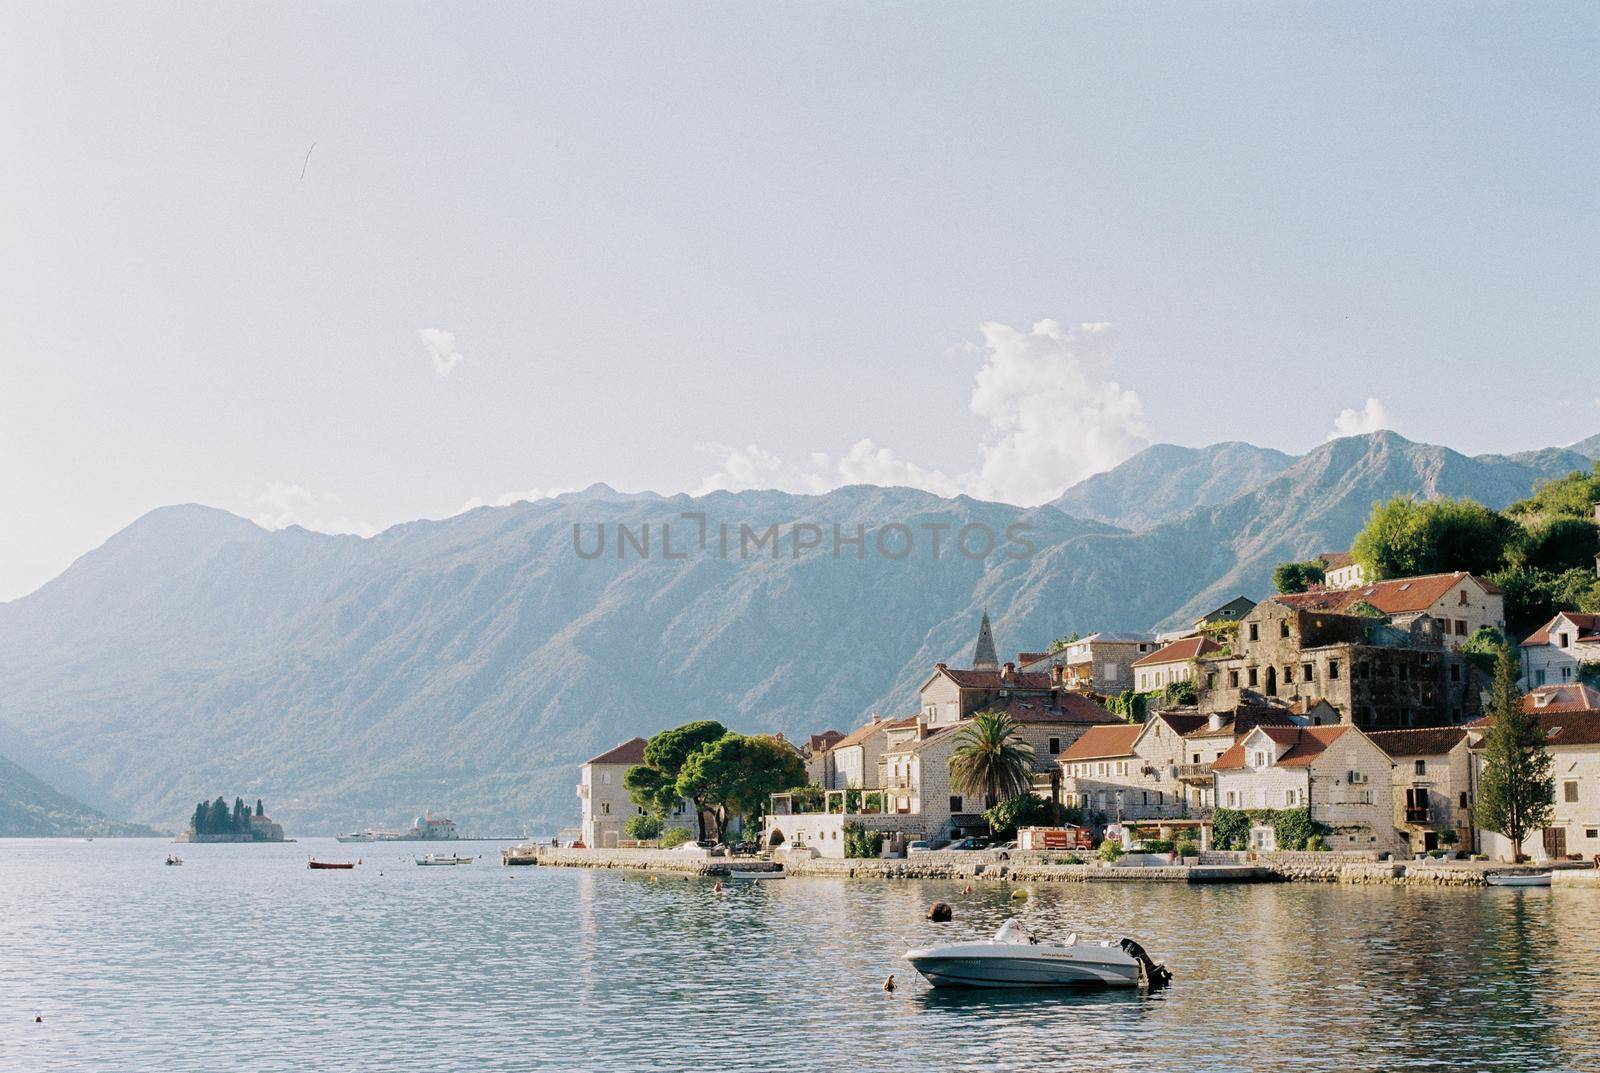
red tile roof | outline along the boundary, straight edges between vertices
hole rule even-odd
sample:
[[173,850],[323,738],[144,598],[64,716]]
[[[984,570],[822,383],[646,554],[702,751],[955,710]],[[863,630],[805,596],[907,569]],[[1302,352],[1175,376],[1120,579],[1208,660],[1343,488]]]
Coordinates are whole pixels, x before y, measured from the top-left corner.
[[641,737],[636,737],[620,744],[610,750],[588,760],[587,764],[620,764],[635,765],[643,763],[647,740]]
[[1021,667],[1030,664],[1035,663],[1061,653],[1044,653],[1024,652],[1017,655],[1017,666]]
[[819,734],[810,735],[808,741],[808,748],[813,755],[825,752],[843,739],[845,735],[841,732],[833,729],[829,729]]
[[1470,733],[1465,726],[1379,730],[1367,731],[1367,736],[1393,759],[1445,755],[1457,746]]
[[1490,594],[1500,594],[1500,588],[1467,572],[1458,572],[1395,579],[1363,585],[1352,589],[1333,589],[1315,588],[1304,593],[1276,596],[1278,602],[1300,610],[1342,612],[1358,602],[1365,602],[1387,614],[1393,614],[1422,611],[1431,607],[1458,585],[1470,579]]
[[1133,662],[1132,667],[1148,666],[1181,662],[1187,662],[1214,651],[1220,651],[1222,646],[1207,637],[1196,635],[1178,640]]
[[1347,551],[1342,552],[1322,552],[1319,557],[1326,565],[1326,569],[1330,571],[1340,569],[1354,564],[1353,555]]
[[1091,726],[1081,737],[1060,754],[1059,759],[1062,763],[1099,759],[1128,757],[1133,754],[1133,745],[1143,728],[1141,724],[1124,724],[1118,725]]
[[[1286,726],[1260,726],[1256,728],[1279,744],[1287,747],[1276,762],[1276,767],[1309,767],[1327,747],[1353,728],[1346,725],[1308,727]],[[1241,769],[1247,766],[1244,739],[1237,741],[1212,764],[1213,770]]]
[[[1546,730],[1548,746],[1567,746],[1600,745],[1600,711],[1553,711],[1546,709],[1534,713],[1539,724]],[[1491,717],[1483,717],[1466,725],[1475,728],[1487,728],[1492,722]]]
[[1524,711],[1541,712],[1577,712],[1600,711],[1600,691],[1585,684],[1573,683],[1569,684],[1538,687],[1528,692],[1523,699]]
[[1588,614],[1572,612],[1564,612],[1557,615],[1524,641],[1522,645],[1545,645],[1551,643],[1550,631],[1559,618],[1565,618],[1578,628],[1577,640],[1581,642],[1600,640],[1600,614]]

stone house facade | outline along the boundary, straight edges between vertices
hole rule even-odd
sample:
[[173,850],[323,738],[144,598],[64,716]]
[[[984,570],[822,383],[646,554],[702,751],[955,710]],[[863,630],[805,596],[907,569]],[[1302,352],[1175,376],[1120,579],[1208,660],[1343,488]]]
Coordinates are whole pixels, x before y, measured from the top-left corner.
[[[643,763],[646,738],[634,738],[585,762],[581,767],[576,792],[580,800],[582,841],[589,848],[615,847],[625,836],[624,827],[629,818],[645,811],[634,804],[623,784],[624,777],[629,768]],[[680,800],[666,820],[668,826],[682,826],[694,830],[695,819],[692,803]]]
[[1327,589],[1347,589],[1359,587],[1366,583],[1365,570],[1349,551],[1342,552],[1324,552],[1318,557],[1325,563],[1325,573],[1324,584]]
[[1049,673],[1053,667],[1062,667],[1062,683],[1065,687],[1105,694],[1120,693],[1134,688],[1133,663],[1160,647],[1153,637],[1134,634],[1114,634],[1101,632],[1070,642],[1055,653],[1031,654],[1019,658],[1019,669],[1024,672]]
[[814,763],[808,760],[808,775],[813,783],[826,789],[877,788],[885,742],[884,728],[887,724],[875,714],[871,720],[835,741]]
[[1202,711],[1225,710],[1264,699],[1270,702],[1327,702],[1339,711],[1341,721],[1364,727],[1401,727],[1460,723],[1479,714],[1484,678],[1467,657],[1446,647],[1442,629],[1430,615],[1414,616],[1406,627],[1368,616],[1306,610],[1279,600],[1262,601],[1241,623],[1230,653],[1203,658],[1199,666],[1199,704]]
[[[1534,712],[1547,736],[1547,749],[1551,757],[1554,782],[1553,808],[1550,825],[1527,836],[1520,852],[1538,861],[1575,856],[1592,859],[1600,850],[1600,710],[1552,710],[1546,709]],[[1479,829],[1478,836],[1482,852],[1498,860],[1512,859],[1510,840],[1498,833]],[[1481,784],[1484,746],[1480,738],[1473,749],[1474,778]]]
[[1304,593],[1276,596],[1275,601],[1304,611],[1322,611],[1347,614],[1358,604],[1367,604],[1388,616],[1392,624],[1403,628],[1422,617],[1431,618],[1439,627],[1446,648],[1457,648],[1480,628],[1488,627],[1505,636],[1504,598],[1498,586],[1465,571],[1380,581],[1348,588],[1318,587]]
[[1222,646],[1207,637],[1196,635],[1179,639],[1137,660],[1133,665],[1135,690],[1142,693],[1160,690],[1170,684],[1193,679],[1195,675],[1195,661],[1204,657],[1222,651]]
[[1521,643],[1524,688],[1565,685],[1579,682],[1583,663],[1600,663],[1600,615],[1562,612]]
[[[1392,766],[1388,756],[1357,727],[1340,725],[1298,727],[1256,726],[1236,742],[1213,765],[1217,807],[1244,810],[1309,808],[1311,819],[1332,829],[1327,839],[1332,848],[1404,853],[1406,848],[1392,824]],[[1259,850],[1275,850],[1268,828],[1265,839],[1252,847]]]
[[1202,794],[1196,793],[1179,775],[1187,753],[1185,733],[1207,726],[1208,718],[1197,713],[1155,712],[1142,724],[1093,726],[1061,755],[1061,803],[1082,809],[1088,817],[1100,823],[1197,817],[1209,809]]
[[[1393,764],[1392,799],[1394,826],[1413,853],[1442,849],[1476,850],[1472,810],[1476,799],[1471,747],[1478,735],[1464,726],[1370,731],[1367,735],[1389,756]],[[1446,831],[1454,833],[1455,842],[1440,838]]]

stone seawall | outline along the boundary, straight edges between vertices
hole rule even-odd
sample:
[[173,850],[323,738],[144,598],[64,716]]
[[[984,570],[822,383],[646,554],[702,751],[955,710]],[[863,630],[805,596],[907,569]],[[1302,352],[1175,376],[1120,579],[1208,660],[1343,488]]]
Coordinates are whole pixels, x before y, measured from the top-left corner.
[[[1252,862],[1138,867],[1048,863],[1035,860],[996,861],[972,855],[932,854],[903,859],[831,859],[799,856],[773,861],[705,857],[683,852],[646,849],[572,849],[520,846],[503,851],[503,863],[648,871],[723,878],[734,872],[784,872],[789,876],[881,880],[946,880],[1027,883],[1130,882],[1189,883],[1252,882],[1317,882],[1359,885],[1399,885],[1485,887],[1488,872],[1537,871],[1536,867],[1460,861],[1379,861],[1371,854],[1305,853],[1261,854]],[[1600,872],[1583,866],[1557,866],[1555,882],[1564,886],[1600,886]]]

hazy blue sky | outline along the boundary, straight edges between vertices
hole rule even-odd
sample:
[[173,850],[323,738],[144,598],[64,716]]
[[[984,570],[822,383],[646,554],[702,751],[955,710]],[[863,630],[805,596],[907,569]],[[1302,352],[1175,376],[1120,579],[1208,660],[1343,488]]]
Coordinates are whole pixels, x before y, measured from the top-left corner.
[[665,491],[766,484],[805,489],[865,478],[1035,502],[1148,442],[1243,439],[1300,452],[1333,431],[1381,426],[1476,453],[1566,443],[1600,430],[1600,5],[1553,5],[669,5],[75,5],[0,5],[0,600],[29,591],[148,508],[199,500],[266,521],[363,531],[484,501],[595,482]]

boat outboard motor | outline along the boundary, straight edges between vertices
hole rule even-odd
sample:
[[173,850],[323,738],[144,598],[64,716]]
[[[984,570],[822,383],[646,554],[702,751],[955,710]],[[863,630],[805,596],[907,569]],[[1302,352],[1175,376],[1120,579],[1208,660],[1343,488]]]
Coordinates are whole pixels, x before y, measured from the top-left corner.
[[1150,989],[1155,990],[1166,986],[1172,978],[1169,970],[1163,965],[1154,963],[1141,945],[1129,938],[1122,938],[1119,945],[1123,951],[1140,964]]

